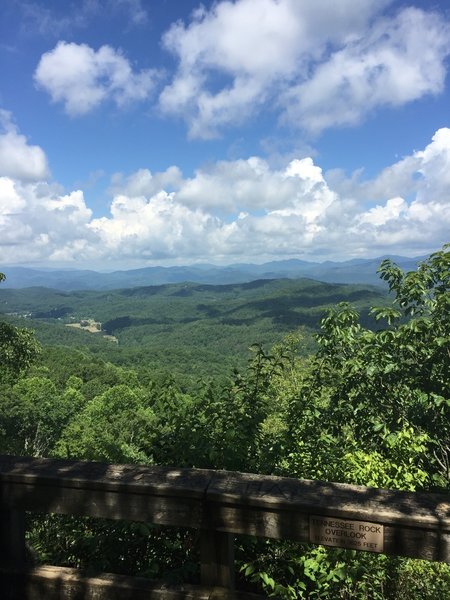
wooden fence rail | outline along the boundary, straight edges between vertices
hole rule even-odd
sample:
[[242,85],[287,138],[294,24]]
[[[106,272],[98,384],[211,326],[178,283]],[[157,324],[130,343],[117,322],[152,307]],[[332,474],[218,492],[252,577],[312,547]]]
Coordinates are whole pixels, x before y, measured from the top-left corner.
[[[315,543],[358,550],[450,562],[450,498],[444,495],[402,492],[349,485],[224,471],[105,464],[101,463],[5,456],[0,456],[0,571],[2,598],[10,600],[52,600],[58,598],[81,600],[160,598],[175,599],[252,598],[234,590],[233,536],[238,534]],[[201,586],[164,587],[143,579],[105,574],[94,578],[83,577],[77,570],[53,567],[26,568],[24,511],[78,515],[155,523],[159,525],[196,528],[200,530],[200,558]]]

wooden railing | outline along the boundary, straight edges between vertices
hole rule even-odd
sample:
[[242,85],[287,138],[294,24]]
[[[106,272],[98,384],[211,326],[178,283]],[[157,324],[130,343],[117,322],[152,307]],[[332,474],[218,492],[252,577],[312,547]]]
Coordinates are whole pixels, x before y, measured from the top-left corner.
[[[278,539],[288,539],[395,555],[450,562],[450,498],[442,495],[393,491],[341,484],[223,471],[118,465],[87,462],[3,456],[0,460],[0,587],[4,600],[103,599],[114,600],[160,598],[174,599],[252,598],[251,594],[234,591],[233,537],[236,533]],[[115,575],[84,576],[76,570],[49,566],[31,567],[26,564],[24,511],[78,515],[154,523],[158,525],[197,528],[200,532],[200,586],[164,587],[149,580]]]

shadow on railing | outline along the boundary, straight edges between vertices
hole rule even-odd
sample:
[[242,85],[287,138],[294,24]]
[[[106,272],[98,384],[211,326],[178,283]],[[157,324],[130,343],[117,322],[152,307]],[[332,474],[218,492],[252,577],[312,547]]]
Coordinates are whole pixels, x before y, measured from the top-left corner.
[[[0,517],[0,568],[2,597],[9,600],[49,600],[67,598],[71,600],[106,599],[211,599],[252,598],[251,594],[234,592],[233,534],[242,534],[279,539],[289,539],[352,549],[450,562],[450,497],[435,494],[403,492],[332,483],[222,471],[117,465],[87,462],[3,456],[0,461],[1,508]],[[25,511],[78,515],[155,523],[159,525],[196,528],[200,530],[200,562],[201,586],[168,587],[145,579],[106,574],[87,578],[74,569],[46,566],[30,568],[26,564],[24,517]]]

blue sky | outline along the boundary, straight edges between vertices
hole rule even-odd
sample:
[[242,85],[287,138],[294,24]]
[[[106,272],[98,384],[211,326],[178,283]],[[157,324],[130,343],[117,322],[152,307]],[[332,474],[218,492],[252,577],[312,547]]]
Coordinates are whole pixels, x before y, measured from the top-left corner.
[[121,268],[160,264],[255,262],[293,257],[320,260],[398,254],[417,256],[437,249],[450,238],[450,8],[447,1],[359,0],[357,12],[353,0],[241,0],[198,3],[190,0],[3,0],[0,27],[0,266],[23,264],[32,266]]

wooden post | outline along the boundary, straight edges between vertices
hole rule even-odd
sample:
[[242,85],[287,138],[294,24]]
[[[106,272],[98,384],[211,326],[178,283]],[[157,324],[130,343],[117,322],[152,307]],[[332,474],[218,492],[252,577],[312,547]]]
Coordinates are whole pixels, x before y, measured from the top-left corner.
[[0,562],[14,565],[19,568],[26,564],[25,527],[25,515],[24,511],[13,509],[0,509]]
[[211,529],[200,529],[200,560],[201,586],[218,586],[233,590],[235,585],[234,576],[234,540],[232,534],[215,531]]
[[0,576],[1,597],[5,600],[22,600],[26,598],[23,578],[20,574],[21,570],[25,568],[26,562],[25,527],[25,512],[17,509],[0,509],[0,564],[3,569],[10,569]]

